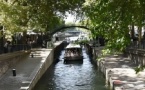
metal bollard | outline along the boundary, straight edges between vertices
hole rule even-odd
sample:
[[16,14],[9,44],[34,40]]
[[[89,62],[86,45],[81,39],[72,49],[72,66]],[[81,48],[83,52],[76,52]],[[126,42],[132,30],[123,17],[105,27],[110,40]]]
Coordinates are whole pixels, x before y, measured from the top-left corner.
[[16,76],[16,69],[12,69],[13,76]]
[[34,56],[32,53],[31,55],[32,59]]

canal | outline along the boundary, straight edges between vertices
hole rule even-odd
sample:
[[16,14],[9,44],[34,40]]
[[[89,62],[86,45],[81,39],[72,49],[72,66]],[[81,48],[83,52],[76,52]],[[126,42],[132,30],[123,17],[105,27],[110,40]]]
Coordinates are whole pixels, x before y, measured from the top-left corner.
[[51,66],[42,77],[38,82],[34,88],[33,90],[107,90],[105,86],[105,80],[101,72],[99,72],[95,65],[91,63],[91,59],[89,57],[86,52],[87,51],[83,49],[83,57],[84,55],[83,63],[70,63],[68,64],[64,63],[63,59],[64,55],[64,51],[62,51],[60,57],[59,56],[60,61],[55,64],[51,65]]

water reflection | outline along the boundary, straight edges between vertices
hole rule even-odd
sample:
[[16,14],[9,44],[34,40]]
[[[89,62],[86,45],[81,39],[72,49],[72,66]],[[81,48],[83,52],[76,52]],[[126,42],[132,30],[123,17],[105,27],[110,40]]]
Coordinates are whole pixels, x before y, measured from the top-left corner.
[[108,90],[105,87],[105,81],[102,75],[97,69],[90,61],[89,56],[87,55],[85,50],[83,50],[84,60],[83,58],[83,63],[73,63],[65,64],[63,60],[64,51],[63,50],[60,57],[60,61],[54,65],[51,66],[46,72],[36,85],[37,86],[33,89],[36,90]]

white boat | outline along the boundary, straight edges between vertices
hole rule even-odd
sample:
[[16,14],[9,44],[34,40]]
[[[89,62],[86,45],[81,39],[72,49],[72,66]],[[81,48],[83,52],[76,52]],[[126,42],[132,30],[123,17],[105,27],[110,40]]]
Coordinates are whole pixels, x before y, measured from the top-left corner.
[[66,61],[75,61],[73,60],[82,61],[83,60],[82,49],[82,47],[80,45],[76,44],[70,44],[65,48],[65,52],[64,59]]

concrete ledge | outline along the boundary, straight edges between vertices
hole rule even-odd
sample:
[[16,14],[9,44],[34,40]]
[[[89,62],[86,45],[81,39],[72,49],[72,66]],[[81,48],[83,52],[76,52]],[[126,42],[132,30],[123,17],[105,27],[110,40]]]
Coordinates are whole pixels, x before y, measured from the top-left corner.
[[[136,67],[136,63],[135,65],[132,60],[130,58],[126,57],[125,57],[122,55],[106,55],[108,56],[104,56],[101,61],[94,60],[94,63],[95,61],[100,71],[105,75],[106,81],[106,86],[108,86],[109,90],[145,90],[145,70],[142,71],[136,74],[135,69],[134,71],[134,67]],[[96,51],[97,55],[101,54],[99,53],[99,48],[97,48]],[[142,57],[138,58],[141,59],[142,59]],[[133,53],[136,55],[138,54]],[[101,51],[101,48],[100,49]]]
[[[41,60],[42,63],[40,64],[39,68],[36,68],[33,73],[32,71],[31,74],[25,81],[22,81],[21,85],[20,90],[32,90],[33,88],[41,77],[50,66],[52,64],[53,60],[53,49],[46,49],[43,51],[44,50],[39,50],[38,51],[41,55],[42,59]],[[38,58],[36,57],[32,58],[34,59]],[[35,53],[33,51],[30,53]],[[36,51],[37,51],[37,50],[33,50]]]
[[54,45],[56,45],[55,48],[54,48],[50,49],[46,49],[46,51],[45,49],[39,50],[32,49],[35,51],[37,51],[42,52],[40,51],[44,52],[42,51],[45,50],[46,52],[45,51],[46,57],[42,56],[43,57],[43,61],[39,68],[36,69],[38,70],[33,70],[36,72],[32,72],[31,76],[25,81],[22,81],[21,85],[20,90],[32,90],[42,76],[51,65],[54,61],[55,57],[54,59],[55,49],[56,48],[60,46],[61,45],[63,45],[62,42],[58,42]]
[[[144,85],[145,79],[144,79],[145,77],[145,70],[142,70],[144,71],[138,73],[137,75],[135,71],[133,68],[133,66],[131,66],[131,62],[127,64],[125,60],[124,61],[124,57],[115,57],[111,56],[113,57],[105,57],[105,62],[103,61],[97,61],[100,63],[98,67],[99,67],[101,71],[105,76],[106,80],[106,84],[110,90],[145,90],[145,83]],[[114,62],[115,58],[118,61]],[[108,59],[110,60],[107,60]]]
[[0,61],[8,59],[12,58],[10,59],[17,57],[15,56],[20,56],[21,55],[30,53],[30,49],[29,51],[19,51],[11,53],[1,54],[0,57]]
[[[43,48],[32,49],[31,53],[27,53],[23,55],[17,52],[14,52],[16,53],[12,55],[5,54],[5,58],[4,56],[2,60],[0,60],[0,67],[4,67],[2,68],[0,68],[1,69],[0,72],[6,71],[0,78],[0,90],[32,90],[38,81],[45,72],[54,61],[56,58],[55,57],[59,56],[59,52],[63,49],[61,47],[65,46],[64,45],[64,43],[60,44],[61,45],[56,46],[56,48],[49,49]],[[16,74],[14,77],[12,70],[14,69],[16,70]],[[31,55],[32,54],[35,56],[31,57]],[[17,55],[19,56],[15,56],[15,54]],[[10,58],[11,56],[14,58]],[[7,56],[8,58],[6,58]]]
[[18,51],[16,52],[4,54],[1,54],[0,57],[0,77],[12,66],[18,62],[20,59],[21,61],[21,57],[22,58],[29,54],[31,52],[29,51]]

